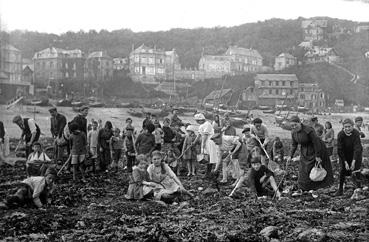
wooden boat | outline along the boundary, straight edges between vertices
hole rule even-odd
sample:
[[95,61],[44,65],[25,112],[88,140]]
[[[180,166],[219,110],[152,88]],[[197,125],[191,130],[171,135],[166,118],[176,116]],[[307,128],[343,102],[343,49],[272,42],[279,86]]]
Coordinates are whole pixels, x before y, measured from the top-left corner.
[[61,99],[63,100],[59,100],[56,104],[56,106],[71,107],[72,105],[72,101],[67,99]]
[[275,110],[271,109],[267,109],[269,110],[263,110],[263,113],[267,114],[271,114],[275,113]]
[[99,102],[92,102],[88,104],[90,108],[91,107],[96,107],[94,108],[101,107],[105,107],[105,103]]
[[132,108],[128,110],[127,113],[132,116],[135,117],[140,117],[138,118],[144,117],[144,113],[143,113],[142,109],[132,109]]
[[32,100],[29,104],[31,105],[38,106],[49,106],[49,99],[45,98],[46,99],[36,99]]
[[74,107],[80,107],[84,105],[85,105],[85,103],[81,101],[74,101],[70,103],[72,104],[71,105]]
[[298,112],[300,112],[304,113],[309,112],[309,108],[303,107],[302,106],[298,106],[297,109]]
[[260,110],[271,110],[271,108],[272,107],[268,106],[259,105],[258,108]]

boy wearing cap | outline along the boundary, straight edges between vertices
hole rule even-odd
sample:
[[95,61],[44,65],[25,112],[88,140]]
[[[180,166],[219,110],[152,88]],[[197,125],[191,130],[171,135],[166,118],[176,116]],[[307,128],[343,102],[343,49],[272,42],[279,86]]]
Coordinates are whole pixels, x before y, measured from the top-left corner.
[[87,117],[89,111],[89,107],[85,106],[84,106],[80,108],[79,112],[81,112],[70,122],[76,123],[78,127],[77,127],[80,131],[85,133],[86,137],[87,135],[87,121],[86,117]]
[[[259,118],[255,118],[253,121],[253,125],[251,128],[251,134],[255,136],[260,142],[266,151],[269,140],[269,133],[267,128],[263,123],[262,125],[262,120]],[[266,154],[262,154],[261,160],[262,162],[262,164],[267,165],[266,156]]]
[[50,168],[46,172],[45,176],[38,176],[30,177],[22,181],[20,187],[15,194],[8,196],[5,203],[6,207],[10,208],[21,207],[25,205],[30,205],[32,204],[39,208],[51,202],[48,198],[48,195],[53,191],[54,185],[54,181],[56,177],[56,171]]
[[362,161],[362,156],[363,148],[361,143],[360,134],[358,130],[354,128],[354,122],[350,119],[346,118],[343,122],[343,129],[338,133],[337,140],[337,151],[341,167],[339,182],[339,188],[336,194],[337,196],[341,196],[343,193],[343,185],[345,181],[345,177],[351,175],[353,181],[356,188],[360,188],[361,186],[358,178],[358,174],[356,171],[360,170]]
[[[272,197],[274,192],[275,193],[277,198],[280,198],[281,196],[274,178],[274,173],[267,168],[266,166],[261,164],[261,161],[259,157],[255,157],[251,159],[251,168],[248,175],[249,188],[259,197],[262,196],[266,196],[270,195]],[[272,191],[269,187],[270,185],[273,190],[273,192]]]
[[251,152],[254,148],[255,147],[260,147],[260,144],[255,136],[251,134],[251,130],[250,127],[245,127],[243,131],[242,130],[243,135],[242,140],[243,138],[243,142],[246,146],[247,154],[247,168],[251,167]]
[[150,122],[145,126],[144,130],[137,138],[135,145],[137,152],[137,154],[151,155],[151,154],[155,147],[155,136],[152,134],[155,129],[155,126]]
[[363,119],[363,118],[359,116],[360,117],[356,117],[355,119],[355,123],[354,128],[359,131],[360,137],[361,138],[365,138],[365,135],[363,131],[362,133],[361,127],[362,129]]

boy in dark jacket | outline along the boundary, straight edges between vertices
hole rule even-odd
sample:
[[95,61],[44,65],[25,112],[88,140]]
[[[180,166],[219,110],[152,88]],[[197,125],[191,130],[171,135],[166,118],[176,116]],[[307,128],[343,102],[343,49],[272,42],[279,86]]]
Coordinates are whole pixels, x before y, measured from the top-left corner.
[[360,137],[360,134],[358,130],[354,128],[354,122],[350,119],[345,119],[343,122],[343,129],[338,133],[337,140],[337,151],[341,167],[340,175],[339,188],[336,194],[337,196],[341,196],[343,193],[343,185],[345,181],[345,176],[352,176],[352,179],[356,188],[360,188],[361,185],[357,176],[359,174],[356,171],[360,170],[362,161],[362,154],[363,150]]
[[151,155],[151,152],[154,150],[155,146],[155,136],[151,133],[155,130],[155,126],[151,123],[148,123],[145,127],[143,133],[140,134],[137,139],[135,143],[137,154]]

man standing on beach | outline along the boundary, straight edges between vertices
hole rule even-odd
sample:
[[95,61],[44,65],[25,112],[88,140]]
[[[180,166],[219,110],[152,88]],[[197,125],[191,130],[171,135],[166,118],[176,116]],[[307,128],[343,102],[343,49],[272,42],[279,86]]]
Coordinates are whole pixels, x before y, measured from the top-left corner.
[[51,120],[51,129],[50,129],[53,139],[54,137],[56,159],[59,161],[60,159],[61,161],[64,151],[64,150],[67,146],[67,143],[63,136],[64,129],[67,122],[66,117],[63,115],[57,112],[57,107],[53,107],[48,110],[51,116],[50,122]]
[[13,118],[13,123],[17,124],[20,128],[22,130],[22,134],[20,139],[25,141],[26,143],[26,157],[28,158],[29,155],[32,151],[32,146],[34,142],[38,141],[41,133],[41,131],[39,127],[32,118],[23,118],[19,115],[18,115]]

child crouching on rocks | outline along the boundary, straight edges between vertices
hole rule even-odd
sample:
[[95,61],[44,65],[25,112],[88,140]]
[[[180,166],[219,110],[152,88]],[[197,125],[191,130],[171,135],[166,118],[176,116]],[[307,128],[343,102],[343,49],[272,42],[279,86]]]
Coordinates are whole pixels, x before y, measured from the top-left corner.
[[5,203],[6,207],[11,208],[21,207],[25,205],[34,205],[38,208],[42,208],[45,205],[49,203],[48,196],[53,190],[54,186],[54,181],[56,178],[56,171],[50,167],[46,172],[45,176],[38,176],[30,177],[22,181],[20,187],[15,194],[8,196]]
[[278,189],[274,176],[273,172],[269,170],[266,166],[261,164],[261,160],[260,157],[253,157],[251,160],[251,168],[247,175],[242,177],[245,178],[236,184],[235,188],[229,196],[233,197],[236,190],[241,186],[243,182],[246,178],[248,182],[248,186],[253,193],[258,197],[269,196],[276,196],[280,200],[281,194]]

